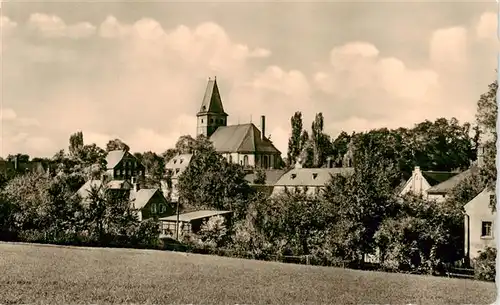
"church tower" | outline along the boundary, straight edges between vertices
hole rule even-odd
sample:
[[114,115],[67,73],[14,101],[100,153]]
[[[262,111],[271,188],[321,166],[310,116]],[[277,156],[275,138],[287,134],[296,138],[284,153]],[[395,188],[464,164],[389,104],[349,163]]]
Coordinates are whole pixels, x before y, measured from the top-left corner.
[[200,110],[197,114],[197,136],[202,134],[209,138],[214,132],[217,128],[223,126],[227,126],[227,118],[228,114],[225,113],[223,107],[216,80],[216,78],[212,79],[209,79],[205,93]]

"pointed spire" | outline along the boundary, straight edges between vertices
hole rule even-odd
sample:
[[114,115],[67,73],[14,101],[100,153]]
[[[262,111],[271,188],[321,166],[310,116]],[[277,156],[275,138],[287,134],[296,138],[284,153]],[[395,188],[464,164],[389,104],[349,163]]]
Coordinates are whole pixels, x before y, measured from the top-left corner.
[[218,87],[215,77],[214,79],[209,78],[202,104],[200,109],[198,115],[204,115],[208,113],[217,114],[227,116],[224,110]]

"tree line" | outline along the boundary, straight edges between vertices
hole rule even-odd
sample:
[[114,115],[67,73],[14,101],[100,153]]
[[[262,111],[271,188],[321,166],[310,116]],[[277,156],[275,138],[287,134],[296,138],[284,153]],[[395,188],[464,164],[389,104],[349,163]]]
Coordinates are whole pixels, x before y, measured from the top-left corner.
[[[301,112],[295,113],[291,119],[292,132],[286,163],[290,167],[299,160],[306,167],[321,167],[329,157],[338,167],[349,150],[353,158],[354,174],[332,177],[320,194],[312,195],[301,192],[286,192],[278,196],[268,197],[251,187],[245,179],[245,172],[240,165],[230,163],[217,152],[206,137],[182,136],[174,147],[159,155],[153,152],[133,153],[145,165],[150,186],[155,187],[166,175],[165,164],[178,153],[193,153],[191,163],[179,178],[179,193],[184,210],[208,208],[234,211],[233,221],[225,224],[222,218],[215,218],[206,223],[199,234],[182,236],[184,243],[196,248],[225,249],[240,256],[264,258],[292,255],[308,255],[319,264],[335,264],[341,262],[358,266],[367,254],[377,254],[386,269],[438,273],[447,265],[459,261],[463,250],[463,206],[486,187],[493,187],[496,180],[496,97],[497,83],[493,82],[477,103],[477,121],[474,127],[467,123],[461,124],[455,119],[439,119],[433,122],[425,121],[412,128],[380,129],[350,135],[343,132],[333,141],[323,130],[323,115],[318,113],[312,125],[311,135],[303,129]],[[0,222],[3,238],[37,241],[157,247],[159,230],[156,220],[139,222],[127,197],[109,196],[97,189],[92,189],[89,200],[85,203],[74,194],[85,181],[98,178],[105,168],[106,151],[130,148],[119,139],[111,140],[104,150],[94,144],[84,145],[82,132],[70,136],[68,152],[62,150],[48,161],[57,168],[53,177],[37,174],[18,174],[5,178],[0,193]],[[485,165],[480,173],[472,173],[453,189],[445,203],[438,205],[410,195],[400,198],[396,189],[416,165],[429,170],[462,170],[468,168],[475,158],[481,134],[492,134],[485,144]],[[259,173],[259,181],[265,178]]]

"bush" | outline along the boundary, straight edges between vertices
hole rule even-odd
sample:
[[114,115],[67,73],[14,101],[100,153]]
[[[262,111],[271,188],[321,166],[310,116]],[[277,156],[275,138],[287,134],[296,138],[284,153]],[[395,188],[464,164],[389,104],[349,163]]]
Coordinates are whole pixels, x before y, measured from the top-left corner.
[[496,259],[497,251],[495,248],[487,247],[486,249],[480,252],[479,256],[475,259],[473,261],[474,270],[474,274],[475,278],[479,280],[490,281],[494,282],[496,274]]

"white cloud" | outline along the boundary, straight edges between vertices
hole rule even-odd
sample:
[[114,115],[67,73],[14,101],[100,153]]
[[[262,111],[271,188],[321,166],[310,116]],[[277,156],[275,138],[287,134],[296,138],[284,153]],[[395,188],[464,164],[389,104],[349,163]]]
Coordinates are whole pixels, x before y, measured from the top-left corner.
[[[196,133],[196,113],[202,100],[208,76],[217,75],[220,91],[230,124],[253,122],[258,126],[259,116],[266,115],[267,130],[278,149],[286,154],[291,117],[295,111],[303,111],[304,127],[308,130],[316,112],[324,112],[325,128],[334,137],[339,130],[364,130],[369,128],[407,126],[422,120],[455,115],[461,119],[473,117],[477,89],[470,90],[470,80],[475,70],[463,70],[469,73],[450,73],[450,68],[466,62],[465,68],[473,67],[483,58],[476,58],[465,28],[438,29],[429,39],[429,65],[425,66],[425,60],[412,60],[410,53],[395,57],[386,46],[359,41],[339,45],[322,54],[317,65],[305,66],[273,49],[274,58],[266,45],[251,45],[246,41],[239,41],[214,22],[205,22],[194,26],[180,25],[169,28],[152,18],[143,18],[129,24],[110,15],[97,27],[99,36],[91,37],[92,25],[83,26],[67,25],[60,17],[38,14],[28,24],[46,37],[88,37],[84,46],[71,39],[59,44],[47,39],[16,44],[4,41],[9,58],[3,72],[10,77],[9,86],[4,86],[4,110],[1,115],[12,119],[4,125],[3,154],[20,151],[49,156],[62,148],[67,149],[69,135],[79,130],[83,130],[85,143],[96,143],[103,148],[110,139],[119,138],[128,143],[133,151],[163,151],[173,146],[180,135]],[[21,118],[6,111],[9,107],[21,116],[31,114],[33,118]],[[282,65],[267,61],[279,56]],[[34,38],[20,35],[18,40]],[[483,82],[474,76],[474,84]]]
[[498,13],[492,12],[484,12],[481,16],[476,26],[476,34],[478,38],[483,39],[498,39]]
[[441,29],[435,31],[431,37],[430,48],[430,60],[436,65],[461,65],[465,63],[467,59],[467,29],[460,27],[453,27],[449,28]]
[[10,19],[9,17],[5,16],[0,16],[0,28],[2,32],[2,35],[6,35],[10,33],[13,29],[17,27],[17,23],[11,20]]
[[67,25],[60,17],[54,15],[50,15],[39,13],[31,14],[28,22],[31,29],[38,31],[42,35],[49,38],[55,38],[66,37],[75,39],[84,38],[94,35],[96,30],[95,26],[87,22],[82,22],[71,25]]

